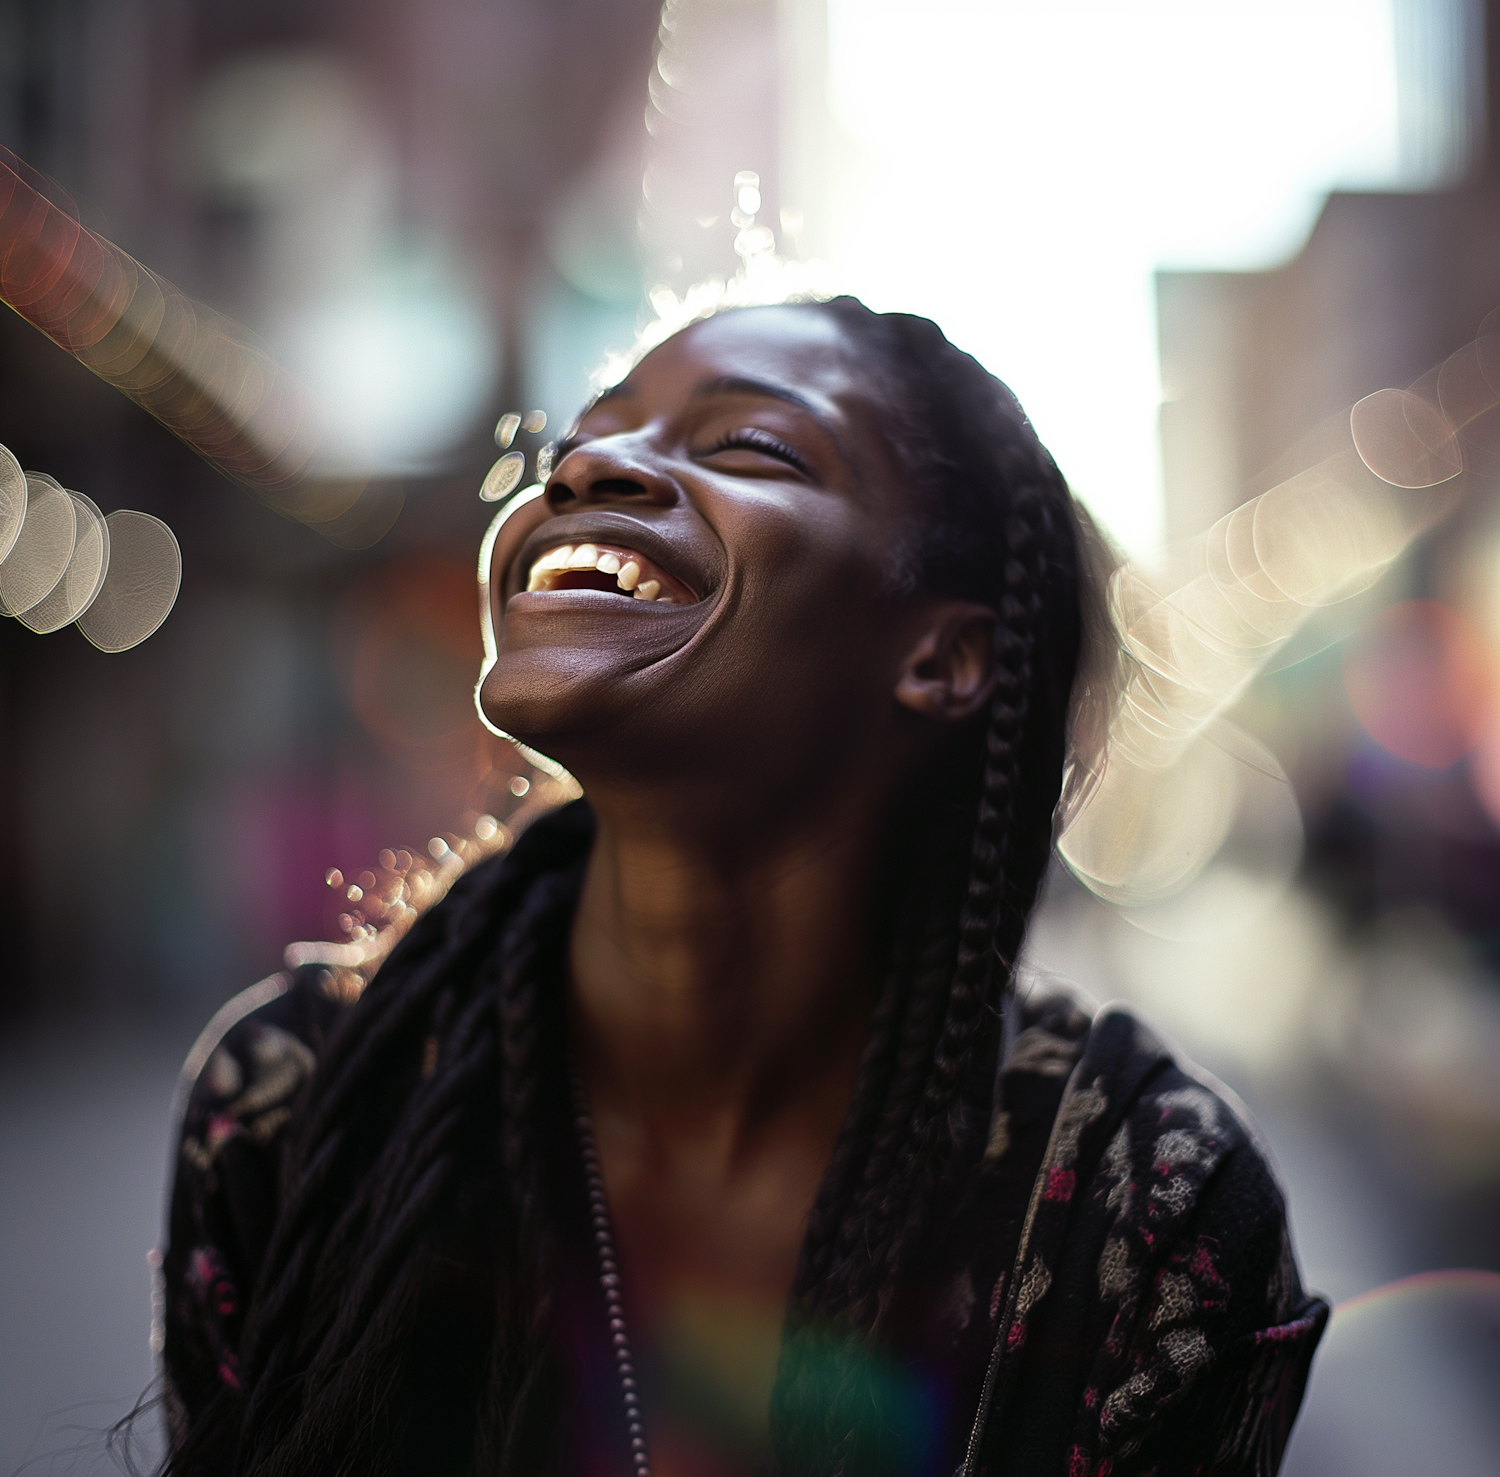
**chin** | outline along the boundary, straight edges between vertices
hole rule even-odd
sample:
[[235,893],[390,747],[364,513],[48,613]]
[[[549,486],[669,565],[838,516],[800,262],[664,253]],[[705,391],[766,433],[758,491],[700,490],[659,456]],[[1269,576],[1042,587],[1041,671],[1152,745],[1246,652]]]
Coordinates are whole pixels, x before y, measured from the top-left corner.
[[567,658],[569,653],[555,652],[543,654],[527,653],[524,660],[503,656],[488,671],[478,689],[478,707],[487,721],[527,745],[552,754],[552,745],[568,736],[585,734],[600,723],[599,684],[588,681]]
[[632,671],[602,670],[596,653],[558,648],[501,654],[479,686],[478,705],[487,721],[524,745],[555,760],[580,777],[602,766],[645,774],[658,766],[671,742],[651,717],[659,708],[647,690],[651,684]]

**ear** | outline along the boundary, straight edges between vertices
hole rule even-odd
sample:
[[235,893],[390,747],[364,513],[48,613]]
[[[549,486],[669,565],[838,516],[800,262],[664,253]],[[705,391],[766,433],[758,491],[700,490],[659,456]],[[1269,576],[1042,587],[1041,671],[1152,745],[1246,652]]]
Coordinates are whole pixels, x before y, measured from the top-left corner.
[[940,722],[955,723],[969,718],[987,703],[995,686],[994,630],[998,619],[993,609],[969,602],[946,601],[931,608],[900,669],[894,691],[896,701],[912,711]]

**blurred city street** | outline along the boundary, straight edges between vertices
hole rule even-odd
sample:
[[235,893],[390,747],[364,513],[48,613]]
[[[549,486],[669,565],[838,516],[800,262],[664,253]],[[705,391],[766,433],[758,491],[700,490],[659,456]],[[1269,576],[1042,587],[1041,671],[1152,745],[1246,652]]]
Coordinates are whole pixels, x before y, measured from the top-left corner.
[[[150,1346],[151,1286],[147,1254],[160,1241],[164,1171],[169,1155],[168,1110],[175,1077],[195,1029],[172,1023],[98,1019],[16,1033],[0,1048],[0,1174],[7,1189],[0,1250],[7,1273],[0,1281],[0,1471],[103,1472],[115,1470],[105,1449],[105,1433],[147,1393],[154,1376]],[[140,1423],[148,1449],[159,1441],[159,1421],[152,1411]]]
[[[360,485],[338,517],[297,515],[147,414],[134,381],[101,379],[16,312],[0,306],[0,443],[63,490],[162,519],[180,547],[180,595],[158,632],[126,651],[0,622],[0,1476],[114,1472],[130,1454],[110,1432],[152,1388],[150,1251],[160,1244],[173,1086],[188,1047],[225,999],[281,967],[288,943],[355,938],[350,900],[383,847],[429,852],[519,802],[536,770],[476,715],[475,555],[501,484],[542,470],[601,366],[661,308],[760,255],[805,263],[878,309],[923,313],[1013,388],[1083,504],[1147,591],[1263,551],[1278,530],[1233,519],[1343,456],[1371,473],[1400,532],[1381,543],[1331,494],[1320,554],[1359,567],[1333,598],[1277,588],[1275,641],[1199,641],[1220,687],[1190,739],[1203,766],[1122,830],[1197,859],[1152,892],[1105,847],[1064,846],[1027,944],[1030,960],[1101,1001],[1124,1000],[1243,1099],[1283,1173],[1304,1281],[1337,1304],[1286,1459],[1287,1477],[1496,1477],[1500,1472],[1500,213],[1500,0],[367,0],[0,0],[0,140],[48,206],[156,271],[212,349],[283,368],[325,411],[328,486]],[[1383,477],[1355,429],[1379,391],[1393,395],[1428,462],[1451,450],[1455,474]],[[1145,637],[1130,654],[1166,686],[1192,687],[1183,641],[1151,669]],[[129,1439],[142,1472],[160,1456],[160,1415],[144,1409]],[[1421,407],[1447,428],[1451,447],[1421,441]]]

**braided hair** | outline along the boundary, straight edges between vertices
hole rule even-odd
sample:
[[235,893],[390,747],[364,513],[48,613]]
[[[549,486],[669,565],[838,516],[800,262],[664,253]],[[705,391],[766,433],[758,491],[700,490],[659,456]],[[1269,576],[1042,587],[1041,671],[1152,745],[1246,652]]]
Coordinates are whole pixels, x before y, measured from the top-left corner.
[[[238,1378],[193,1417],[166,1461],[170,1477],[323,1477],[323,1473],[540,1473],[556,1470],[568,1376],[552,1331],[560,1206],[544,1187],[548,1122],[570,1131],[559,1064],[567,1047],[559,968],[593,822],[582,802],[532,828],[507,859],[474,870],[403,939],[332,1039],[303,1098],[284,1162],[281,1203],[247,1311]],[[771,1413],[774,1469],[787,1475],[888,1471],[891,1459],[875,1437],[877,1389],[866,1353],[882,1332],[900,1276],[929,1227],[930,1205],[981,1153],[998,1050],[1000,1010],[1047,859],[1064,764],[1068,701],[1079,650],[1078,532],[1067,487],[1011,393],[929,321],[840,298],[804,308],[833,315],[880,382],[887,436],[912,496],[906,552],[893,581],[987,603],[995,612],[996,691],[958,788],[941,788],[911,840],[900,914],[853,1096],[803,1242]]]
[[825,305],[884,375],[889,440],[911,489],[914,521],[900,578],[906,585],[977,600],[995,609],[996,685],[975,766],[930,822],[919,869],[928,886],[907,888],[905,937],[898,940],[869,1035],[856,1091],[813,1213],[794,1288],[792,1315],[772,1410],[778,1468],[785,1473],[879,1472],[892,1460],[866,1433],[880,1430],[864,1342],[888,1314],[899,1274],[927,1228],[934,1194],[978,1157],[989,1113],[1002,1007],[1047,859],[1066,752],[1068,706],[1080,642],[1078,530],[1067,486],[1011,392],[925,318],[874,313],[852,298]]

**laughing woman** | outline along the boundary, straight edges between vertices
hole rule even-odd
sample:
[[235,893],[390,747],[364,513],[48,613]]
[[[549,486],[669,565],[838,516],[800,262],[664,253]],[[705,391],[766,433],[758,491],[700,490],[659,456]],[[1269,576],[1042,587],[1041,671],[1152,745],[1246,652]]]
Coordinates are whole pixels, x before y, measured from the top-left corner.
[[810,1474],[1271,1474],[1277,1469],[1327,1309],[1299,1286],[1278,1186],[1241,1118],[1125,1010],[1099,1012],[1014,971],[1053,836],[1087,593],[1077,516],[1063,480],[1009,392],[924,320],[837,301],[721,312],[670,337],[589,408],[558,451],[545,490],[503,523],[489,568],[496,647],[479,695],[487,717],[577,776],[586,797],[535,823],[509,853],[473,867],[408,932],[352,1006],[328,997],[313,967],[224,1035],[192,1090],[172,1209],[165,1353],[174,1473],[205,1477]]

